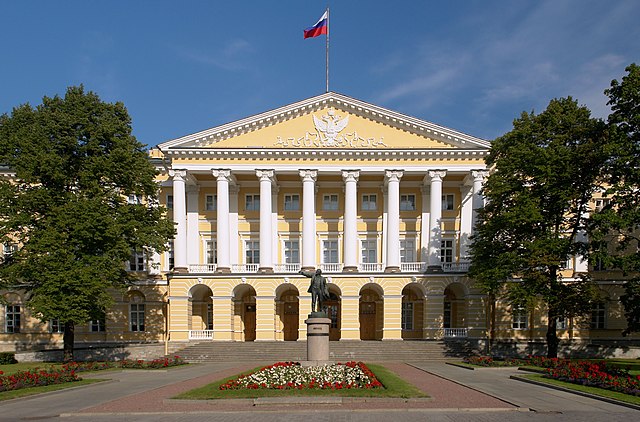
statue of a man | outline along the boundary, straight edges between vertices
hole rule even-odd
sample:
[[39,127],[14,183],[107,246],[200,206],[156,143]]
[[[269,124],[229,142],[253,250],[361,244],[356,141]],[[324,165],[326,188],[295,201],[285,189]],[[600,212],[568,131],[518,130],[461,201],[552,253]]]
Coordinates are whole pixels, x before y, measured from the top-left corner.
[[322,276],[322,271],[318,269],[314,272],[299,271],[299,273],[311,279],[310,285],[307,291],[312,294],[311,312],[322,312],[322,305],[324,301],[329,299],[329,293],[325,277]]

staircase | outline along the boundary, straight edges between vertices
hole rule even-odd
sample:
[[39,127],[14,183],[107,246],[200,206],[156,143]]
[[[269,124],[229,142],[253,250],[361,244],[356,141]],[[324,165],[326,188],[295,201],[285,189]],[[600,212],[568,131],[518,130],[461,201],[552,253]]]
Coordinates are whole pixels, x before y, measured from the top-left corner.
[[[459,359],[474,352],[464,342],[420,341],[337,341],[330,343],[330,359],[339,362],[344,362],[353,360],[374,362],[389,361],[413,361]],[[173,353],[180,356],[189,362],[227,362],[264,361],[270,362],[306,360],[306,342],[282,341],[254,342],[217,342],[208,341],[191,344]]]

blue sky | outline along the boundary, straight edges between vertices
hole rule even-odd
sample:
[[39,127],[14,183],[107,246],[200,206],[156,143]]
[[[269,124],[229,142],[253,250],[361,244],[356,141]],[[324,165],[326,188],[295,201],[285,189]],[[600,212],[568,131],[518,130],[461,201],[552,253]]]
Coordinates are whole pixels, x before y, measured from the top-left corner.
[[[83,84],[107,102],[123,101],[132,116],[135,136],[149,146],[321,94],[325,91],[325,37],[303,40],[303,28],[313,25],[323,12],[328,1],[304,0],[252,1],[130,0],[34,1],[4,1],[0,10],[0,34],[3,44],[0,59],[0,113],[10,113],[13,106],[25,103],[39,104],[43,95],[63,94],[67,86]],[[640,63],[640,0],[515,0],[423,1],[336,0],[330,3],[330,90],[490,140],[508,131],[522,111],[543,111],[550,99],[572,95],[599,117],[608,116],[604,91],[613,79],[621,79],[628,63]]]

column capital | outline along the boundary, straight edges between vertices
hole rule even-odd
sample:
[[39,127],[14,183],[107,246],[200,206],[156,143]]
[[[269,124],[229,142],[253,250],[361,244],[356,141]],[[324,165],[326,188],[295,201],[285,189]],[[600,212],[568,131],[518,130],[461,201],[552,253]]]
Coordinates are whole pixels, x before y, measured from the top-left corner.
[[482,182],[488,175],[490,173],[486,170],[472,170],[471,172],[472,178],[473,176],[474,181],[478,181]]
[[342,177],[345,182],[358,182],[359,176],[359,170],[343,170],[342,173]]
[[317,175],[318,171],[316,170],[301,170],[300,169],[299,174],[302,179],[304,183],[305,182],[311,181],[315,183],[317,179]]
[[257,177],[259,178],[261,182],[264,181],[268,181],[272,183],[274,183],[275,179],[274,181],[275,171],[273,170],[261,169],[257,169],[256,172]]
[[231,177],[231,170],[227,169],[212,169],[211,171],[213,176],[217,178],[219,180],[223,180],[230,181]]
[[434,181],[442,181],[446,174],[446,170],[429,170],[427,174],[428,179],[433,182]]
[[385,170],[385,183],[394,182],[399,182],[403,175],[403,171],[401,170]]
[[181,181],[185,181],[187,174],[187,170],[181,169],[170,169],[169,171],[169,175],[175,180]]

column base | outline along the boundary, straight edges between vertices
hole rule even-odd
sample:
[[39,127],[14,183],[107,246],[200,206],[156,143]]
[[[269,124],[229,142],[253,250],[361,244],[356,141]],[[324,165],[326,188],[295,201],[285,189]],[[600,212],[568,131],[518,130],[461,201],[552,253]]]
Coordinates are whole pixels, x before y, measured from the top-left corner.
[[400,267],[396,266],[387,266],[384,271],[386,273],[399,273],[401,272]]
[[359,270],[357,266],[344,266],[342,272],[349,273],[357,273]]
[[188,269],[188,267],[174,267],[172,271],[175,274],[185,274],[189,272]]
[[274,271],[272,267],[260,267],[257,272],[261,274],[270,274],[274,273]]
[[231,273],[231,268],[229,267],[218,267],[215,272],[218,273],[227,274]]

